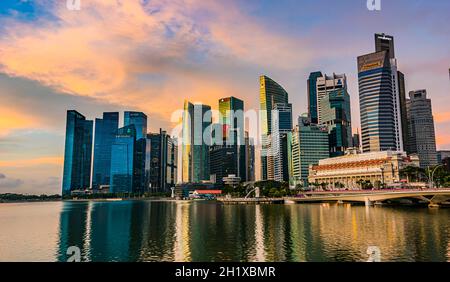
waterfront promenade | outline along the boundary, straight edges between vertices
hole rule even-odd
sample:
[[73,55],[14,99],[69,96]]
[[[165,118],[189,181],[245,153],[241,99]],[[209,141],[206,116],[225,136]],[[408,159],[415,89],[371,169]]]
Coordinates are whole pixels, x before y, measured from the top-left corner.
[[246,204],[269,203],[277,203],[294,204],[301,203],[324,202],[336,202],[341,203],[345,202],[354,203],[363,203],[367,205],[371,205],[377,203],[382,203],[387,201],[404,200],[408,200],[415,203],[422,203],[427,204],[431,207],[436,207],[450,200],[450,188],[442,188],[440,189],[401,189],[389,190],[385,189],[381,190],[338,190],[305,192],[294,197],[274,198],[218,198],[217,200],[225,204]]

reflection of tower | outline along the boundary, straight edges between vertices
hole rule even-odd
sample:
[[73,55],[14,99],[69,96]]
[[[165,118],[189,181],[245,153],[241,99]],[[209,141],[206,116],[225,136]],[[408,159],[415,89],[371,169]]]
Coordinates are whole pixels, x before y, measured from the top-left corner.
[[263,216],[261,210],[261,206],[259,205],[255,205],[255,252],[255,256],[252,261],[260,262],[264,262],[266,259],[266,255],[264,245],[264,233]]
[[176,210],[175,231],[174,254],[174,262],[185,262],[191,260],[190,247],[189,243],[190,239],[189,234],[189,209],[190,205],[183,203],[177,203]]
[[81,255],[85,255],[86,251],[83,241],[86,236],[86,217],[87,215],[85,211],[87,207],[87,203],[78,203],[64,202],[60,216],[59,227],[58,257],[57,260],[61,262],[66,262],[70,256],[66,253],[68,248],[72,246],[79,247],[81,250]]
[[[86,216],[85,228],[86,232],[83,244],[83,248],[86,250],[90,250],[91,248],[91,218],[93,207],[94,202],[89,202],[87,207]],[[90,252],[86,252],[81,260],[86,262],[91,260],[90,256]]]

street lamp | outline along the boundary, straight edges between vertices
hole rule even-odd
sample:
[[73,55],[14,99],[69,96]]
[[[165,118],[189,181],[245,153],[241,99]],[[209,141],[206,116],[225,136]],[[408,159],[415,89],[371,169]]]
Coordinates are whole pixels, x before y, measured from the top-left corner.
[[430,181],[430,189],[433,189],[434,188],[434,184],[433,177],[434,179],[434,174],[438,168],[443,167],[441,166],[445,166],[442,164],[437,166],[433,169],[433,170],[431,174]]

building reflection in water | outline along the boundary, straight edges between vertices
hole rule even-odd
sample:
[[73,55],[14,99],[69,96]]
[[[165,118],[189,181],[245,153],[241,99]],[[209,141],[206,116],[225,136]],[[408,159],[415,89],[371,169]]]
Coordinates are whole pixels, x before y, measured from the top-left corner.
[[190,253],[190,242],[189,233],[190,235],[189,228],[190,223],[189,220],[189,210],[190,206],[188,203],[178,202],[176,205],[176,211],[175,230],[174,234],[175,240],[173,248],[174,258],[174,262],[186,262],[191,260]]
[[264,229],[263,216],[261,210],[261,206],[259,205],[255,205],[255,252],[256,250],[255,255],[252,261],[259,262],[264,262],[266,258],[264,239]]
[[118,202],[64,202],[59,218],[59,235],[57,261],[67,261],[66,251],[72,245],[80,248],[82,261],[286,261],[367,261],[367,246],[377,246],[381,249],[382,261],[450,261],[450,240],[448,220],[450,214],[448,210],[432,210],[416,208],[388,207],[369,207],[331,204],[299,205],[224,205],[207,202],[175,202],[122,201]]

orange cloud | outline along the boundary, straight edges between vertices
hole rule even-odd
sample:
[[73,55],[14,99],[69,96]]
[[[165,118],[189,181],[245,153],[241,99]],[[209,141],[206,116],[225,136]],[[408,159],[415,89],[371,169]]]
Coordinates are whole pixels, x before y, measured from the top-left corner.
[[[9,33],[0,40],[0,71],[11,76],[17,76],[35,80],[60,92],[92,97],[144,111],[151,115],[155,113],[168,118],[173,111],[182,107],[182,102],[184,98],[215,104],[219,96],[240,95],[250,95],[251,91],[258,92],[257,88],[251,89],[247,87],[233,88],[233,80],[242,63],[248,66],[270,66],[274,68],[299,68],[308,59],[308,48],[298,40],[272,32],[238,9],[233,2],[218,2],[198,0],[156,0],[148,2],[144,8],[138,0],[130,1],[91,0],[82,2],[82,11],[68,11],[64,5],[56,5],[48,10],[58,18],[58,24],[43,20],[33,24],[10,20],[5,20]],[[218,66],[215,73],[210,71],[211,65]],[[235,73],[224,78],[221,72]],[[247,83],[257,85],[257,73],[254,80]],[[195,18],[199,12],[207,17]],[[195,61],[195,56],[201,56],[200,62]]]
[[35,126],[38,124],[36,118],[29,116],[22,112],[15,111],[14,109],[3,106],[0,109],[0,136],[5,136],[9,134],[13,130],[30,128]]
[[443,123],[448,122],[450,121],[450,112],[439,112],[434,114],[434,118],[435,122],[439,123]]
[[55,157],[44,157],[29,159],[12,160],[4,161],[0,161],[0,167],[15,168],[20,168],[37,166],[50,165],[54,165],[61,166],[63,163],[63,157],[57,156],[53,156]]

